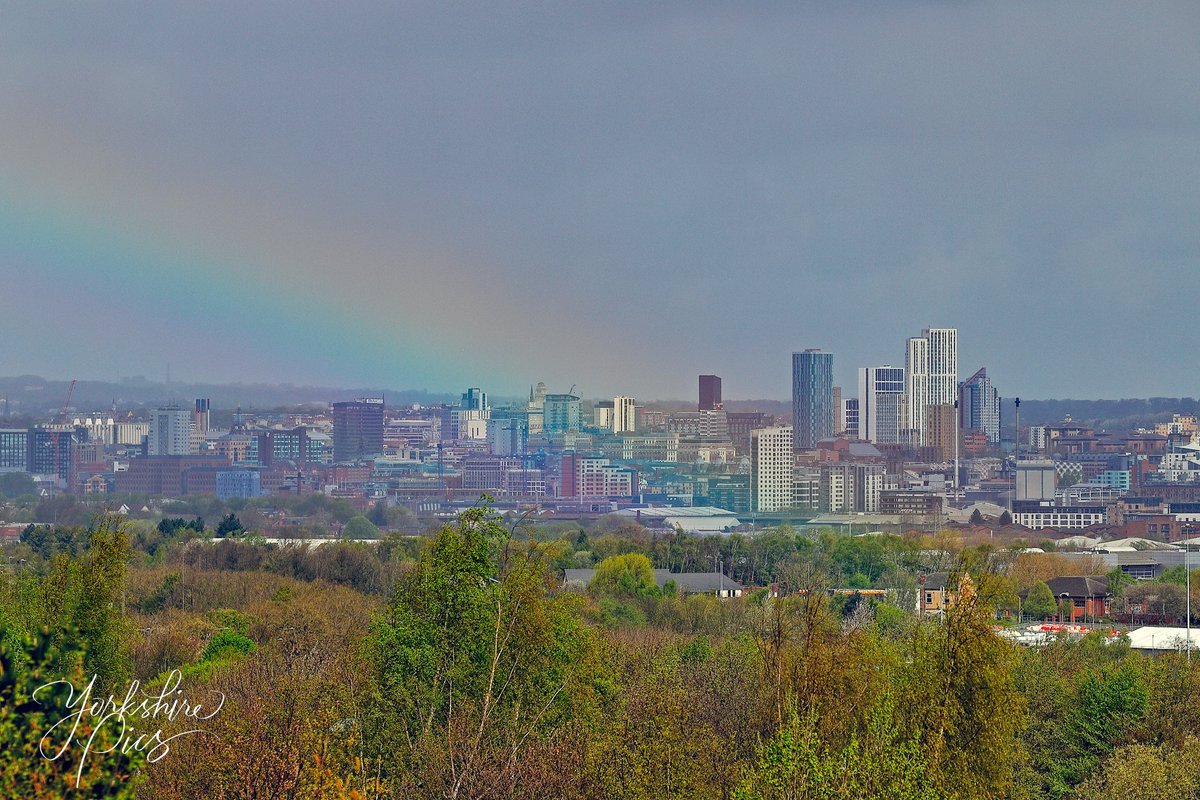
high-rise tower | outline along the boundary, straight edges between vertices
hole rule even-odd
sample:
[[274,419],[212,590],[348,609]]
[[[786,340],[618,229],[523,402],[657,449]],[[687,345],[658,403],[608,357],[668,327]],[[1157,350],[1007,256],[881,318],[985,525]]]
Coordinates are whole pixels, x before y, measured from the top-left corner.
[[911,433],[912,443],[921,446],[927,446],[927,407],[938,405],[952,405],[957,401],[958,387],[958,371],[957,328],[926,328],[920,337],[910,338],[907,343],[905,368],[906,376],[905,407],[906,419],[903,427]]
[[714,410],[722,407],[722,386],[721,377],[714,375],[699,375],[699,398],[698,411]]
[[925,426],[925,410],[929,403],[929,340],[923,337],[913,337],[907,341],[904,373],[905,379],[905,389],[904,418],[901,426],[905,433],[904,439],[918,445],[922,445]]
[[544,396],[543,409],[543,431],[547,434],[562,433],[568,431],[579,431],[581,426],[581,417],[580,398],[572,394],[548,394]]
[[355,401],[337,402],[333,404],[333,423],[334,461],[340,463],[359,461],[383,453],[384,407],[384,398],[366,398]]
[[150,456],[187,455],[192,452],[193,415],[191,411],[174,405],[154,409],[150,415],[150,423],[147,452]]
[[818,349],[809,349],[802,352],[793,353],[793,433],[795,450],[813,449],[819,441],[833,437],[834,431],[833,392],[833,356]]
[[905,370],[897,366],[864,367],[859,369],[858,428],[860,438],[879,444],[900,444],[904,437],[903,428],[904,410],[903,401],[905,389]]
[[962,429],[980,431],[984,433],[989,445],[998,445],[1000,438],[1000,399],[988,376],[985,368],[981,368],[961,384],[959,392],[959,424]]
[[958,380],[958,330],[953,328],[928,328],[922,333],[929,343],[929,405],[953,405],[957,398]]
[[751,509],[756,512],[775,512],[790,508],[793,504],[794,465],[792,443],[792,430],[790,426],[780,426],[754,430],[751,435]]
[[613,401],[614,412],[612,429],[614,433],[634,433],[636,426],[636,402],[633,397],[623,396],[616,396]]
[[462,396],[461,405],[464,410],[487,411],[490,409],[487,393],[478,387],[469,388]]

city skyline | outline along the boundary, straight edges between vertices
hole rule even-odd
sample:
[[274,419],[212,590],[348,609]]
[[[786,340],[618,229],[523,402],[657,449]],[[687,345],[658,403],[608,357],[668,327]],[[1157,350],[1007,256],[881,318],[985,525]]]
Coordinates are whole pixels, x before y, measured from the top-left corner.
[[0,797],[225,798],[774,798],[778,797],[1200,799],[1199,706],[1200,393],[1187,326],[1200,285],[1200,10],[1198,0],[1034,0],[675,3],[213,2],[6,3],[0,42]]
[[1130,320],[1183,318],[1198,284],[1200,84],[1194,4],[1087,4],[810,4],[801,9],[612,8],[590,14],[501,7],[476,15],[449,8],[316,8],[289,16],[246,6],[208,15],[181,4],[144,15],[134,7],[83,6],[67,17],[37,4],[11,10],[0,39],[0,108],[0,276],[7,292],[2,374],[53,372],[77,377],[152,374],[168,363],[193,380],[260,380],[441,389],[485,383],[495,394],[516,395],[530,374],[565,390],[586,367],[589,394],[690,398],[696,373],[720,373],[731,397],[787,397],[786,353],[814,345],[837,354],[836,385],[851,386],[857,366],[903,361],[893,344],[930,323],[959,329],[962,364],[984,364],[1005,392],[1031,397],[1192,395],[1172,368],[1191,359],[1187,340]]
[[[294,401],[302,404],[327,403],[364,395],[398,397],[400,406],[416,402],[424,405],[461,402],[462,388],[470,379],[448,387],[420,388],[374,384],[321,385],[290,381],[239,381],[218,379],[207,381],[173,378],[170,384],[149,379],[143,374],[113,377],[79,376],[27,372],[20,375],[0,375],[0,380],[32,379],[50,386],[76,381],[79,385],[128,386],[136,388],[139,395],[159,390],[164,394],[150,398],[153,403],[168,404],[177,403],[188,394],[211,394],[214,388],[233,394],[243,387],[252,395],[260,391],[282,396],[293,390],[307,396],[315,392],[323,393],[321,398]],[[1075,401],[1084,403],[1177,398],[1184,400],[1197,397],[1197,391],[1181,387],[1171,393],[1156,396],[1144,391],[1139,397],[1096,396],[1091,398],[1070,391],[1054,397],[1039,397],[1010,391],[1001,393],[999,398],[1007,409],[1018,396],[1024,401],[1068,402]],[[841,390],[843,401],[856,399],[863,365],[846,368],[851,374],[844,383],[835,382],[834,388]],[[656,397],[637,394],[639,402],[697,406],[696,387],[692,386],[690,395]],[[726,403],[767,402],[792,405],[792,398],[787,396],[758,396],[740,393],[726,396]],[[628,384],[618,384],[617,388],[592,391],[577,389],[576,393],[585,401],[610,400],[622,391],[628,391]],[[528,379],[524,391],[488,393],[498,403],[521,404],[528,395]],[[83,407],[72,404],[74,412],[104,412],[108,402],[92,402]],[[20,408],[14,399],[10,413],[41,413],[36,407]],[[49,396],[45,398],[46,409],[56,409],[62,401]],[[262,401],[267,405],[287,405],[290,401],[281,399],[276,401]],[[222,406],[228,410],[239,404],[235,398]],[[980,364],[991,379],[991,365]],[[247,408],[263,404],[248,399]],[[4,397],[0,395],[0,415],[3,411]],[[146,401],[140,400],[134,404],[146,406]],[[835,374],[846,366],[835,366]],[[960,376],[960,384],[966,374],[965,370]]]

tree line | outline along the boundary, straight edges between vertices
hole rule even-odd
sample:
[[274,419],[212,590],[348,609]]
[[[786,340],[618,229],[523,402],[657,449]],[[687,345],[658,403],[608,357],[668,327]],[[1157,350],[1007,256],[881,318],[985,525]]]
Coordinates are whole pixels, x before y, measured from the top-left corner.
[[[1200,716],[1200,666],[1172,653],[1150,659],[1097,635],[1020,649],[994,634],[1014,580],[1032,582],[1038,570],[1008,554],[932,541],[921,542],[777,531],[735,544],[631,530],[532,529],[506,522],[481,505],[430,535],[279,549],[248,537],[204,538],[191,526],[169,522],[162,532],[106,516],[84,529],[16,546],[0,575],[0,796],[186,798],[806,798],[1176,798],[1200,790],[1197,732]],[[76,764],[44,761],[33,747],[48,718],[29,693],[51,676],[97,676],[101,687],[119,689],[135,678],[153,685],[180,669],[187,693],[221,692],[227,703],[202,736],[183,737],[163,760],[149,764],[134,753],[91,760],[78,789],[66,786]],[[831,597],[825,589],[850,583],[898,584],[932,557],[955,576],[959,599],[943,617],[920,620],[900,595]],[[749,582],[786,588],[724,600],[654,583],[653,566],[703,563],[708,555]],[[563,587],[560,569],[587,561],[597,578],[582,590]]]

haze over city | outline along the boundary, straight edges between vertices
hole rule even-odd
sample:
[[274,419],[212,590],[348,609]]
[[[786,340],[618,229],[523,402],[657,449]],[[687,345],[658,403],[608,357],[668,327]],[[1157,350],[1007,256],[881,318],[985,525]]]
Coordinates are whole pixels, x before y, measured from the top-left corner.
[[1195,324],[1200,277],[1200,1],[865,0],[546,3],[111,0],[73,4],[20,0],[0,5],[0,799],[593,800],[1176,800],[1200,793],[1200,411]]
[[730,397],[788,398],[790,352],[816,346],[835,354],[835,381],[851,387],[858,366],[903,362],[905,337],[929,325],[959,328],[963,369],[984,365],[1007,395],[1105,397],[1195,394],[1179,367],[1195,363],[1191,337],[1172,332],[1191,315],[1200,251],[1200,8],[1194,3],[856,3],[728,7],[615,4],[585,9],[456,4],[254,7],[184,3],[79,5],[69,12],[32,2],[6,10],[0,46],[0,275],[4,296],[2,373],[109,379],[142,373],[158,379],[169,362],[180,380],[246,380],[457,391],[470,384],[517,396],[535,379],[595,396],[691,397],[697,372],[722,373]]

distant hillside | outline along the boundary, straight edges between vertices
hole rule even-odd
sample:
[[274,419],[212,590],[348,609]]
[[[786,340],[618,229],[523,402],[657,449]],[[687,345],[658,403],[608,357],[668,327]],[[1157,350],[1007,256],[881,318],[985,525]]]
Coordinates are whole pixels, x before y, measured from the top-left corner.
[[[1157,422],[1169,421],[1173,414],[1200,414],[1200,400],[1193,398],[1167,398],[1157,397],[1146,399],[1099,400],[1050,399],[1046,400],[1021,399],[1021,427],[1059,423],[1069,415],[1074,421],[1089,424],[1099,429],[1112,431],[1154,426]],[[785,420],[791,416],[791,402],[779,400],[725,400],[725,409],[732,411],[761,411]],[[1003,398],[1002,416],[1003,426],[1010,436],[1014,419],[1013,398]],[[694,404],[681,401],[651,403],[656,407],[674,409],[695,408]]]
[[[1118,430],[1152,426],[1158,422],[1169,421],[1173,414],[1200,414],[1200,400],[1191,397],[1177,398],[1156,397],[1145,399],[1100,400],[1021,400],[1021,426],[1052,424],[1062,421],[1069,415],[1074,421],[1087,423],[1104,430]],[[1006,425],[1011,425],[1014,411],[1011,398],[1006,398],[1002,412]]]
[[[108,410],[114,403],[121,409],[149,408],[173,400],[184,405],[197,397],[209,397],[214,409],[264,409],[323,404],[357,397],[385,395],[389,406],[456,402],[458,395],[417,390],[299,386],[291,384],[217,384],[173,382],[169,385],[140,377],[111,381],[78,380],[70,405],[72,414]],[[1055,399],[1044,400],[1022,399],[1021,426],[1054,424],[1068,417],[1108,431],[1152,426],[1156,422],[1168,421],[1173,414],[1200,414],[1200,400],[1191,397],[1177,398],[1158,397],[1145,399],[1095,400]],[[0,415],[41,418],[57,414],[66,398],[70,382],[28,375],[0,378]],[[791,403],[785,400],[726,400],[725,407],[731,411],[760,411],[786,419],[791,413]],[[695,409],[694,400],[647,401],[653,407],[672,410]],[[1013,420],[1012,398],[1005,398],[1002,410],[1003,425],[1011,431]],[[500,405],[511,398],[493,396],[493,402]]]
[[[139,377],[115,382],[81,380],[77,382],[70,404],[72,413],[85,413],[109,409],[115,403],[121,409],[152,407],[172,400],[187,405],[196,397],[209,397],[214,409],[251,408],[271,408],[314,404],[323,405],[331,401],[350,399],[360,396],[386,395],[388,405],[401,405],[414,403],[431,404],[457,400],[456,396],[432,393],[421,390],[391,390],[376,388],[356,388],[352,389],[281,384],[213,384],[173,382],[169,385]],[[13,377],[0,377],[0,414],[42,416],[58,414],[66,397],[70,381],[52,380],[29,375]]]
[[[1021,412],[1021,427],[1059,423],[1068,415],[1075,421],[1085,423],[1104,430],[1120,430],[1152,426],[1158,422],[1169,421],[1173,414],[1200,414],[1200,400],[1193,398],[1167,398],[1157,397],[1146,399],[1097,400],[1056,399],[1040,400],[1022,399]],[[757,410],[786,418],[791,414],[791,402],[774,400],[756,400],[752,401],[727,401],[724,406],[731,411]],[[1004,398],[1002,410],[1003,425],[1010,433],[1014,420],[1013,398]]]
[[782,417],[790,417],[792,410],[791,401],[765,400],[732,400],[724,402],[725,410],[736,412],[743,412],[756,411]]

